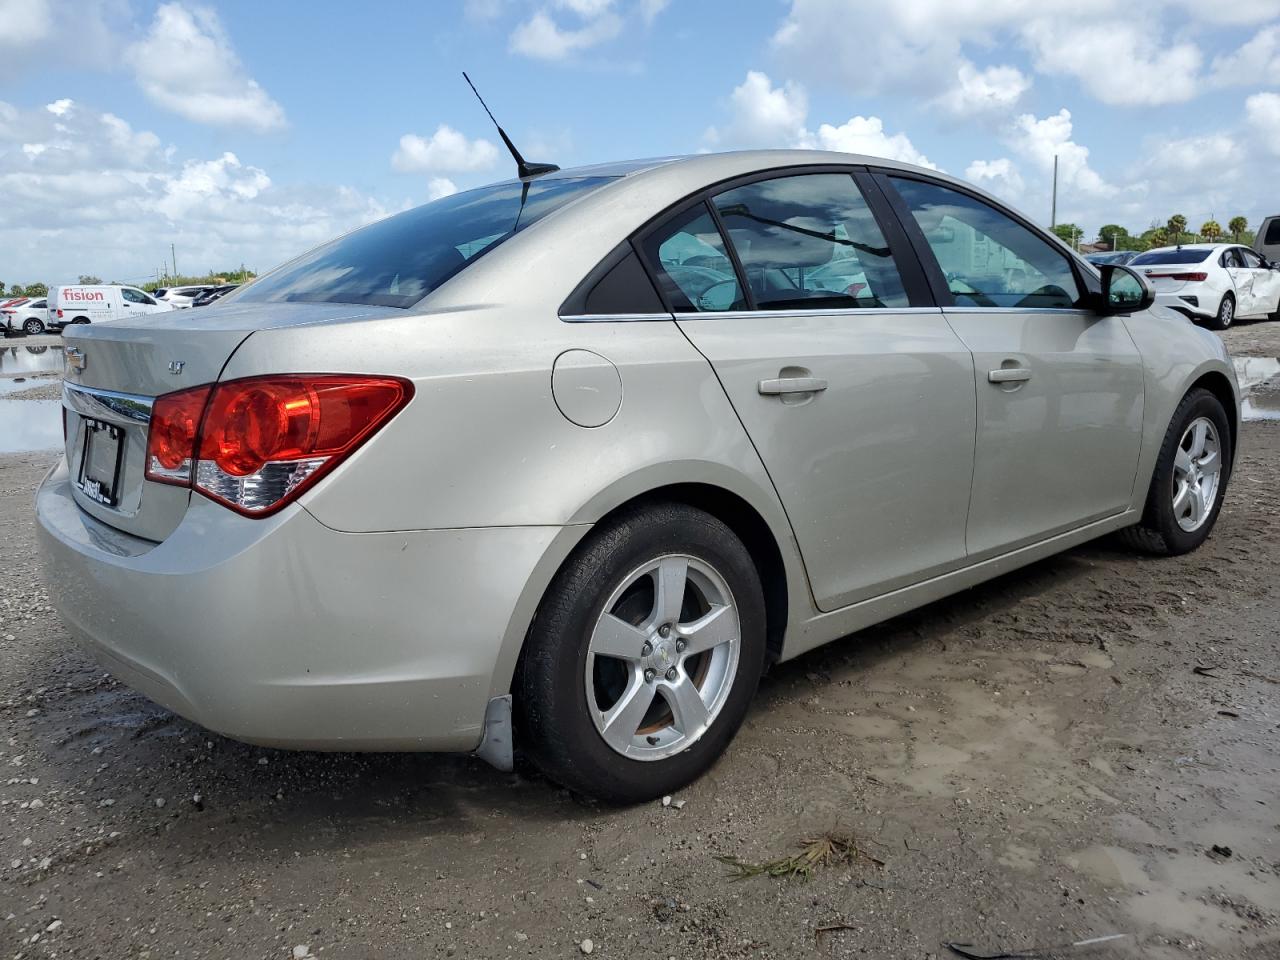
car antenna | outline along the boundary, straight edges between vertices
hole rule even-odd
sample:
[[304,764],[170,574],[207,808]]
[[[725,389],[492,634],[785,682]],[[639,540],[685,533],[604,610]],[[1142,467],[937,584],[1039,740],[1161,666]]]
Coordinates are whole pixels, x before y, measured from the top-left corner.
[[558,165],[547,163],[530,163],[525,160],[492,113],[465,71],[463,71],[463,76],[482,106],[486,113],[494,124],[500,137],[517,164],[518,176],[519,180],[526,181],[561,169]]

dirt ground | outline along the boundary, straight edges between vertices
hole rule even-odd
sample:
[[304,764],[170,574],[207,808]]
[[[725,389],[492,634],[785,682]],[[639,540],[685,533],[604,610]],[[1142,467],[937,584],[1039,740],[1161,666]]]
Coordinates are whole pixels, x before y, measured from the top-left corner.
[[[0,957],[261,958],[576,957],[761,957],[947,958],[949,940],[986,954],[1041,948],[1045,956],[1263,959],[1280,955],[1280,422],[1246,423],[1241,453],[1216,533],[1198,553],[1174,560],[1134,556],[1105,541],[1085,546],[784,664],[768,675],[742,733],[712,773],[674,799],[622,811],[585,804],[530,774],[503,775],[470,758],[292,753],[249,747],[207,733],[119,685],[67,640],[36,573],[30,495],[53,454],[0,456],[0,796]],[[769,861],[824,830],[854,835],[866,856],[798,879],[733,879],[717,856]],[[1233,352],[1280,358],[1280,323],[1229,331]],[[1117,934],[1124,937],[1084,949],[1062,945]]]

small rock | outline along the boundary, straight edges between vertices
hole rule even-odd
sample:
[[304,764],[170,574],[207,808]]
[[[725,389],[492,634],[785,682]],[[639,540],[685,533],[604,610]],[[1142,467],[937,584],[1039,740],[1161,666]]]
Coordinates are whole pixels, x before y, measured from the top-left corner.
[[668,795],[664,795],[661,800],[662,806],[667,807],[671,806],[672,802],[672,796]]
[[31,800],[28,807],[31,809],[39,809],[45,806],[42,800],[38,798]]
[[262,757],[257,760],[259,765],[267,765],[269,761],[267,757]]
[[308,945],[296,945],[292,951],[292,957],[296,960],[303,960],[311,956],[310,950]]
[[583,861],[587,860],[587,854],[584,852],[579,854],[579,858],[582,862]]
[[163,808],[165,805],[165,799],[161,797],[157,797],[154,801],[156,808]]
[[56,919],[46,926],[45,931],[47,933],[55,932],[63,926],[63,921]]
[[1214,844],[1211,849],[1213,853],[1221,857],[1226,858],[1232,857],[1233,853],[1232,849],[1227,846]]
[[675,809],[679,810],[683,808],[687,801],[683,799],[673,801],[672,805]]
[[594,952],[594,944],[590,937],[581,941],[580,946],[581,953],[589,955]]
[[524,942],[529,939],[528,935],[522,932],[518,932],[514,934],[515,941],[516,940],[519,942]]

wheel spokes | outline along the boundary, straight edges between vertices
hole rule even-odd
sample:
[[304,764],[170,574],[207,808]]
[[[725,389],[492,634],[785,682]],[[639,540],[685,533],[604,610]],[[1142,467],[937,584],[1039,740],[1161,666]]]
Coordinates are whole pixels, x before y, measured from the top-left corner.
[[632,625],[611,613],[605,613],[600,619],[592,635],[589,647],[590,651],[595,654],[631,661],[639,661],[649,635],[647,630]]
[[706,614],[700,618],[680,626],[678,633],[686,643],[684,651],[687,656],[691,656],[708,651],[715,647],[738,638],[738,624],[730,606],[715,606]]
[[677,729],[687,736],[698,733],[708,720],[708,709],[698,688],[688,676],[682,673],[676,681],[663,684],[664,697],[671,708]]
[[688,575],[688,559],[683,557],[667,557],[660,561],[655,574],[655,592],[654,621],[658,624],[677,624],[680,618]]
[[655,688],[636,670],[626,690],[614,705],[604,714],[601,732],[606,740],[617,750],[624,752],[629,748],[655,696]]
[[1185,476],[1190,470],[1192,463],[1192,455],[1180,446],[1175,453],[1174,464],[1176,473]]

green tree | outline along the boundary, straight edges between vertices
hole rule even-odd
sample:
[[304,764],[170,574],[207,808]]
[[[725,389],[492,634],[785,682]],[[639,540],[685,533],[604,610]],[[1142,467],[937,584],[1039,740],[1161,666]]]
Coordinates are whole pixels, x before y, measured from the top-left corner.
[[1231,219],[1228,224],[1228,229],[1233,237],[1233,241],[1239,243],[1241,234],[1248,229],[1248,219],[1242,216],[1236,216]]
[[1062,223],[1056,225],[1052,228],[1054,233],[1065,242],[1074,247],[1083,235],[1083,230],[1077,225],[1073,223]]
[[13,284],[9,290],[9,296],[15,297],[24,295],[22,284]]
[[1121,249],[1120,241],[1129,237],[1128,231],[1122,226],[1115,224],[1105,224],[1099,230],[1099,238],[1113,249]]
[[1212,243],[1222,236],[1223,231],[1220,225],[1214,220],[1210,219],[1203,224],[1200,229],[1200,236]]
[[46,284],[41,282],[37,282],[26,285],[24,295],[32,297],[39,297],[46,296],[48,292],[48,288]]
[[1163,227],[1156,227],[1147,231],[1142,235],[1142,239],[1146,241],[1149,249],[1168,245],[1169,241],[1169,236],[1167,230]]
[[1175,244],[1180,243],[1182,235],[1186,232],[1187,226],[1187,220],[1185,216],[1181,214],[1175,214],[1168,219],[1166,226],[1166,232]]
[[98,277],[90,275],[80,275],[78,282],[83,285],[95,285],[102,284],[103,281]]

